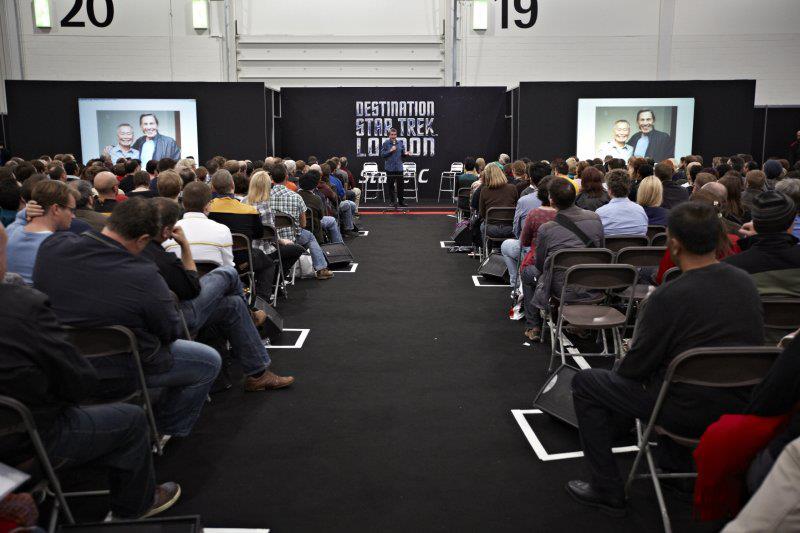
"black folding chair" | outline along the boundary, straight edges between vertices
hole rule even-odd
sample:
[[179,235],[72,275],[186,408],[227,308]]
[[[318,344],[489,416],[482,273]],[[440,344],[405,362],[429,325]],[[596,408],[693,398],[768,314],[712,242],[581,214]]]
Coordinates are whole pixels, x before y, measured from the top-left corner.
[[[612,306],[604,303],[591,303],[583,302],[567,303],[567,291],[576,288],[591,291],[601,291],[606,294],[612,291],[630,288],[632,292],[637,283],[638,271],[630,265],[613,265],[577,265],[569,268],[566,272],[562,289],[555,338],[556,343],[552,348],[548,372],[552,370],[552,365],[556,355],[561,356],[562,364],[566,364],[567,351],[562,341],[564,325],[571,325],[582,329],[599,331],[603,345],[603,351],[598,353],[581,353],[582,357],[597,356],[613,356],[618,359],[622,354],[622,336],[618,329],[626,327],[630,317],[632,297],[627,298],[624,314]],[[613,351],[609,351],[606,335],[607,330],[611,330]]]
[[510,238],[514,238],[512,236],[504,237],[492,237],[488,235],[488,230],[490,225],[498,225],[512,227],[514,218],[515,211],[515,207],[494,207],[487,210],[484,222],[483,239],[483,249],[485,254],[482,259],[489,256],[491,252],[490,247],[493,242],[501,243]]
[[159,456],[163,453],[160,436],[155,420],[138,346],[138,342],[132,331],[126,327],[120,326],[91,327],[87,328],[65,327],[64,329],[68,336],[68,340],[82,356],[90,360],[116,356],[129,356],[134,363],[138,385],[138,389],[132,393],[113,399],[103,399],[101,403],[122,402],[130,401],[138,398],[146,414],[155,448]]
[[195,260],[195,263],[199,277],[202,277],[215,269],[219,267],[219,265],[212,261],[201,261]]
[[[312,210],[309,208],[307,208],[305,213],[306,217],[306,229],[316,236],[317,234],[317,225],[314,219]],[[321,231],[320,234],[324,236],[324,232]],[[321,241],[319,244],[323,244]]]
[[761,297],[764,314],[765,340],[768,345],[775,345],[785,336],[795,331],[800,328],[800,298],[780,297]]
[[605,236],[605,247],[616,253],[624,248],[631,247],[637,247],[648,246],[649,242],[647,236],[637,235],[614,235],[614,236]]
[[[275,226],[278,231],[289,228],[294,235],[295,230],[299,229],[299,224],[290,215],[280,211],[275,211],[274,218],[275,222]],[[292,286],[295,284],[296,274],[296,268],[292,267],[291,281],[287,283]],[[286,294],[285,287],[284,289],[284,294]],[[286,274],[284,271],[284,277]],[[283,282],[286,282],[285,278]]]
[[[664,436],[685,447],[693,449],[700,443],[699,439],[678,435],[661,426],[657,422],[672,385],[678,383],[714,388],[730,388],[754,386],[761,382],[781,352],[778,347],[764,347],[747,346],[743,347],[711,347],[691,349],[678,355],[670,362],[646,428],[642,432],[642,420],[636,420],[638,452],[627,480],[625,490],[628,495],[633,479],[652,479],[661,513],[664,529],[668,533],[672,531],[669,517],[659,480],[667,478],[694,478],[698,475],[692,472],[678,473],[658,473],[652,454],[650,440],[653,432]],[[643,456],[647,461],[649,474],[637,474],[638,468]]]
[[647,234],[646,233],[647,239],[651,241],[654,236],[666,232],[666,226],[658,225],[648,225]]
[[[643,279],[646,282],[652,279],[666,251],[666,247],[643,246],[621,248],[616,255],[615,263],[620,264],[627,264],[639,268],[639,282],[636,287],[633,296],[634,301],[640,301],[647,297],[655,288],[651,283],[642,284]],[[630,296],[626,290],[619,294],[624,297]]]
[[665,284],[674,280],[678,278],[682,274],[681,270],[677,267],[672,267],[665,272],[662,279],[662,284]]
[[233,245],[232,250],[235,259],[237,254],[246,256],[246,263],[242,263],[240,259],[236,266],[237,270],[241,278],[246,278],[249,298],[248,299],[251,304],[254,300],[256,292],[256,284],[252,250],[250,238],[246,235],[238,233],[232,233]]
[[665,232],[663,233],[659,233],[653,236],[650,240],[650,246],[667,246],[667,233]]
[[458,222],[465,219],[469,219],[471,215],[470,196],[471,189],[469,187],[458,189],[457,196],[457,206],[456,217]]
[[182,308],[180,304],[180,300],[178,296],[174,291],[170,291],[174,302],[176,311],[180,319],[183,331],[184,339],[187,340],[193,340],[192,335],[188,327]]
[[273,307],[277,308],[279,290],[283,289],[285,297],[288,300],[288,294],[286,291],[286,284],[279,244],[279,238],[276,226],[265,224],[263,226],[264,232],[262,239],[271,243],[277,251],[278,257],[278,276],[273,291]]

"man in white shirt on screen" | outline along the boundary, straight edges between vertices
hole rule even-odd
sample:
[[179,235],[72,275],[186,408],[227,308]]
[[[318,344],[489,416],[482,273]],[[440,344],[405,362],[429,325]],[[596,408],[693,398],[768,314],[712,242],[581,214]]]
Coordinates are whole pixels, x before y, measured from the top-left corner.
[[159,160],[163,158],[170,158],[176,160],[181,159],[181,150],[174,139],[159,133],[159,124],[157,116],[151,113],[145,113],[140,116],[140,126],[144,135],[136,140],[132,148],[139,150],[141,155],[140,160],[145,164],[151,160]]
[[620,159],[626,162],[633,154],[634,150],[633,146],[629,145],[627,142],[630,136],[631,125],[627,120],[621,119],[614,122],[612,130],[612,139],[602,144],[599,148],[598,153],[598,157],[603,158],[609,156]]

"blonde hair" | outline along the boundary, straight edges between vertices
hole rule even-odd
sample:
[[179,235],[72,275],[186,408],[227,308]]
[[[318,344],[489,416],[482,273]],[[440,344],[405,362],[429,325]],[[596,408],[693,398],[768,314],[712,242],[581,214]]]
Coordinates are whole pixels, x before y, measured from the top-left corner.
[[251,176],[249,185],[248,194],[244,200],[244,203],[251,205],[255,205],[256,203],[269,201],[271,185],[271,179],[269,175],[266,171],[261,170],[256,172]]
[[654,176],[648,176],[641,181],[637,193],[636,199],[638,204],[645,207],[658,207],[661,205],[663,198],[663,186],[660,180]]
[[500,188],[501,187],[508,183],[508,181],[502,169],[497,164],[493,163],[486,166],[484,170],[484,186],[490,189]]
[[477,158],[475,162],[476,166],[476,170],[479,172],[482,172],[486,165],[484,158],[480,157],[478,158]]

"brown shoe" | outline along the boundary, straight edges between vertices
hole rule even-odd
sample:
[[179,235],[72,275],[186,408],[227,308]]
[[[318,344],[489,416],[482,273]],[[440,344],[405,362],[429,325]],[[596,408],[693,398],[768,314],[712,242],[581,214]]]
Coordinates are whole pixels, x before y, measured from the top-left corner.
[[167,482],[156,487],[153,505],[142,517],[143,518],[151,517],[168,509],[178,500],[181,494],[181,488],[177,483],[171,482]]
[[261,327],[266,321],[267,316],[264,310],[251,310],[251,316],[254,324],[256,328]]
[[334,276],[333,272],[328,269],[327,267],[316,272],[315,277],[320,280],[326,280],[331,278]]
[[245,391],[255,391],[277,389],[287,387],[296,381],[292,376],[283,377],[279,376],[268,370],[260,376],[256,378],[251,377],[247,377],[245,383]]
[[541,340],[541,332],[540,328],[530,328],[525,330],[524,335],[530,340],[536,342]]

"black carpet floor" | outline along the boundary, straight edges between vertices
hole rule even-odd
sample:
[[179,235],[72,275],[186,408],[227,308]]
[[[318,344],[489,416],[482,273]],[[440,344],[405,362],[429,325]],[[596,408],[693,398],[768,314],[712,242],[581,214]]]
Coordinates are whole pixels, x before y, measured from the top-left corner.
[[[356,273],[339,273],[330,281],[300,280],[280,307],[288,328],[311,328],[302,350],[271,350],[275,371],[298,378],[291,389],[262,393],[243,393],[240,386],[214,396],[190,438],[170,444],[156,463],[158,479],[180,481],[184,496],[168,515],[200,514],[206,527],[270,528],[273,532],[528,531],[660,531],[660,518],[650,482],[637,482],[627,519],[614,519],[575,504],[564,491],[565,481],[586,475],[582,458],[544,462],[536,457],[510,410],[531,408],[534,395],[546,378],[547,345],[523,346],[522,324],[507,319],[510,301],[507,288],[476,288],[471,280],[478,263],[465,255],[447,253],[438,242],[449,237],[454,221],[446,216],[363,216],[360,225],[371,233],[349,242],[358,263]],[[545,445],[559,451],[578,451],[578,432],[540,414],[530,422]],[[691,522],[689,504],[670,497],[668,502],[676,531],[710,531],[714,528]],[[619,456],[626,470],[633,454]]]

